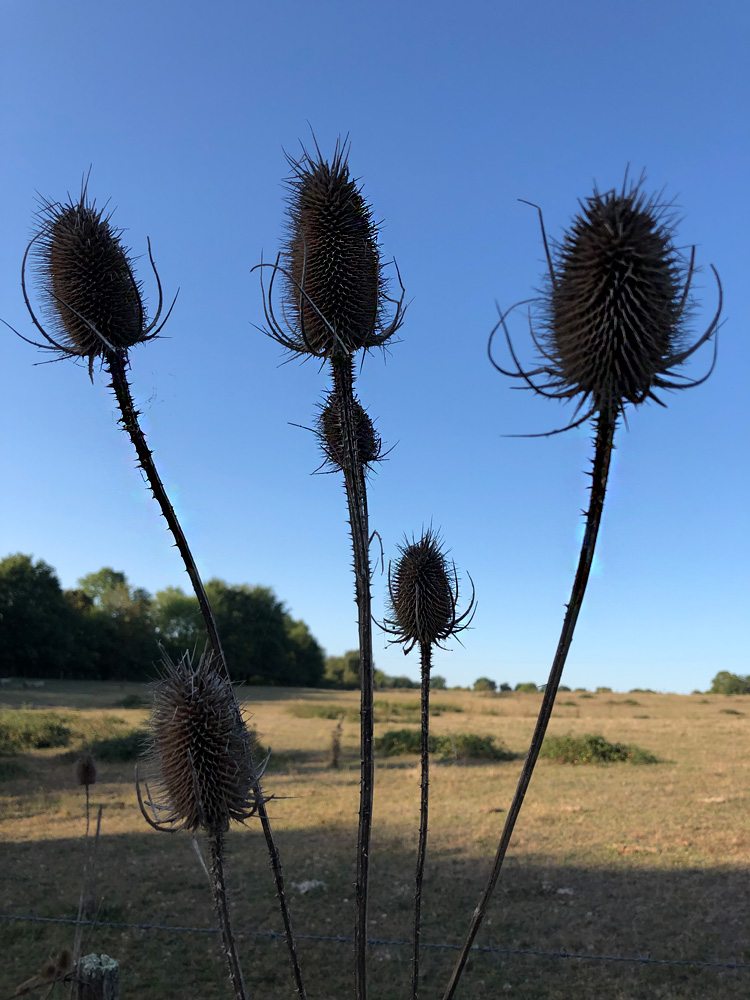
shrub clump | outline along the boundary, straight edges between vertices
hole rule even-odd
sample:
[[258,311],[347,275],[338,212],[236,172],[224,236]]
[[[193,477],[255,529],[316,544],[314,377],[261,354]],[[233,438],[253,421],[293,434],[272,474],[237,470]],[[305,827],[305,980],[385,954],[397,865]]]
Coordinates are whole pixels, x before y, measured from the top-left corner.
[[[496,743],[494,736],[484,736],[468,733],[461,733],[450,735],[429,735],[429,753],[438,755],[443,760],[510,760],[516,756],[501,743]],[[420,731],[410,729],[390,730],[375,739],[375,750],[384,756],[397,756],[405,754],[421,754]]]
[[136,760],[142,752],[148,737],[143,729],[135,729],[120,735],[103,738],[92,743],[89,753],[98,760],[106,762],[127,762]]
[[52,712],[31,711],[20,709],[9,709],[0,712],[0,753],[5,754],[21,753],[31,749],[42,749],[67,746],[70,742],[72,734],[71,729],[65,724],[69,718]]
[[599,734],[587,734],[580,736],[567,734],[559,736],[549,736],[545,739],[540,754],[541,758],[564,764],[603,764],[619,762],[625,762],[633,764],[653,764],[659,762],[659,758],[649,751],[635,745],[619,743],[611,743]]

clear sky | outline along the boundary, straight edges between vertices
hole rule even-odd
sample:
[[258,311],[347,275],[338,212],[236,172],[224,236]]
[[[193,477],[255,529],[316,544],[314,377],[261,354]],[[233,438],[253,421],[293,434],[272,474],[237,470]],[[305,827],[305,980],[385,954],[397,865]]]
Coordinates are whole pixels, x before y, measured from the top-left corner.
[[[441,530],[461,573],[471,572],[479,600],[473,628],[434,662],[452,685],[487,675],[499,681],[546,681],[578,555],[590,449],[588,428],[539,441],[502,437],[563,426],[572,410],[511,386],[485,358],[496,307],[533,295],[544,270],[537,216],[519,197],[542,205],[549,235],[558,237],[587,194],[621,184],[627,166],[682,207],[677,243],[697,246],[695,334],[708,324],[717,300],[708,265],[716,265],[725,287],[725,311],[716,370],[708,383],[631,412],[619,435],[596,563],[563,681],[572,686],[650,687],[675,692],[707,687],[718,669],[749,672],[748,228],[750,7],[742,0],[624,0],[620,3],[534,0],[521,4],[341,0],[254,2],[4,0],[0,14],[0,316],[29,334],[18,274],[39,195],[62,200],[91,165],[90,193],[111,205],[134,253],[143,255],[149,235],[165,289],[181,293],[163,338],[131,351],[132,379],[152,448],[205,575],[271,586],[332,655],[357,645],[344,494],[336,476],[310,475],[320,461],[314,437],[291,424],[310,424],[328,379],[314,364],[285,364],[279,346],[256,330],[263,314],[255,263],[277,251],[284,218],[285,149],[295,155],[313,128],[324,153],[348,133],[351,165],[382,224],[384,259],[396,257],[411,304],[397,345],[365,359],[358,389],[390,453],[371,481],[370,514],[390,559],[402,537],[431,523]],[[21,550],[51,563],[66,586],[107,564],[150,591],[189,584],[122,432],[104,379],[69,361],[35,367],[39,352],[4,330],[0,371],[0,555]],[[375,635],[376,666],[417,677],[418,662]],[[522,317],[512,326],[521,355],[533,359]],[[699,376],[711,362],[705,348],[683,371]],[[376,615],[382,616],[386,577],[373,580]],[[151,303],[154,284],[139,261]]]

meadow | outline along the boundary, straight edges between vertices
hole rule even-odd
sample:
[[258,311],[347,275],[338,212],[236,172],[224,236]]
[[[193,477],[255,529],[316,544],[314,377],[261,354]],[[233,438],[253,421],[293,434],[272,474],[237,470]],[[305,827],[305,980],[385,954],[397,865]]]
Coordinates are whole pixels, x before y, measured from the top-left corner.
[[[750,817],[750,696],[573,693],[560,693],[549,728],[553,735],[593,733],[652,752],[660,763],[584,765],[539,761],[501,880],[477,943],[498,949],[750,964]],[[103,805],[96,888],[88,911],[103,922],[90,931],[87,949],[113,955],[123,967],[123,998],[218,1000],[228,995],[224,958],[215,934],[105,926],[109,923],[214,928],[210,890],[188,834],[169,836],[148,829],[139,812],[134,787],[133,736],[149,715],[146,685],[48,681],[42,690],[23,690],[18,682],[0,693],[0,721],[32,716],[45,722],[64,744],[0,753],[0,909],[5,915],[75,918],[84,857],[85,797],[75,780],[74,763],[82,745],[98,746],[99,779],[91,789],[92,807]],[[238,690],[251,724],[272,754],[264,783],[283,861],[296,933],[324,938],[351,937],[359,783],[358,692],[246,687]],[[469,759],[436,753],[431,775],[431,804],[422,941],[439,944],[460,944],[487,874],[540,704],[541,694],[434,692],[432,731],[437,737],[491,736],[509,759]],[[750,969],[725,969],[476,952],[458,992],[466,1000],[506,995],[537,1000],[604,997],[614,1000],[750,997]],[[386,943],[371,946],[372,993],[381,1000],[401,999],[408,989],[410,949],[395,943],[410,940],[419,786],[418,756],[377,756],[371,904],[371,935]],[[252,819],[229,835],[228,880],[249,995],[274,1000],[295,996],[283,942],[264,933],[281,931],[263,836]],[[73,925],[1,920],[0,1000],[10,996],[48,957],[73,941]],[[335,1000],[351,991],[351,943],[302,938],[299,946],[311,1000]],[[376,734],[418,727],[418,693],[376,692]],[[423,997],[441,997],[456,952],[425,947]],[[341,766],[330,768],[331,738],[341,718]]]

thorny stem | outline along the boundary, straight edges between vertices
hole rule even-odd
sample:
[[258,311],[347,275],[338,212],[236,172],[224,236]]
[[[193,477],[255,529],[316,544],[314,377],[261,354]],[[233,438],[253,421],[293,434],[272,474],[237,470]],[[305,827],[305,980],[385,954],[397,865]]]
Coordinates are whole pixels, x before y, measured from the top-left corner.
[[504,860],[544,738],[581,607],[592,563],[604,502],[616,423],[616,415],[603,411],[598,416],[595,441],[590,502],[578,565],[557,648],[530,746],[505,823],[488,883],[474,912],[469,931],[442,1000],[452,1000],[474,941],[483,920],[489,900],[496,886]]
[[373,732],[373,673],[368,516],[365,471],[358,453],[353,411],[353,359],[348,356],[331,358],[334,391],[337,395],[342,419],[344,461],[343,466],[351,532],[355,578],[355,597],[358,610],[361,698],[361,780],[355,896],[355,995],[358,1000],[367,1000],[367,945],[368,931],[369,861],[372,821],[374,777]]
[[421,659],[421,780],[420,823],[417,862],[415,878],[415,899],[412,980],[412,999],[418,1000],[419,982],[419,946],[420,942],[422,890],[426,853],[428,826],[429,781],[429,705],[431,656],[432,648],[430,643],[421,643],[420,647]]
[[[215,620],[202,580],[176,514],[156,468],[153,458],[138,420],[139,412],[135,407],[127,377],[128,358],[125,351],[106,354],[106,361],[121,414],[120,422],[130,437],[154,497],[159,506],[181,556],[195,593],[208,635],[210,645],[228,680],[231,680]],[[260,783],[258,780],[253,787],[259,816],[267,847],[285,932],[297,993],[301,1000],[306,1000],[306,996],[285,891],[282,867]]]
[[229,975],[237,1000],[247,1000],[247,995],[237,954],[235,941],[230,922],[224,873],[224,835],[220,831],[210,836],[210,877],[215,907],[219,920],[223,946],[229,969]]

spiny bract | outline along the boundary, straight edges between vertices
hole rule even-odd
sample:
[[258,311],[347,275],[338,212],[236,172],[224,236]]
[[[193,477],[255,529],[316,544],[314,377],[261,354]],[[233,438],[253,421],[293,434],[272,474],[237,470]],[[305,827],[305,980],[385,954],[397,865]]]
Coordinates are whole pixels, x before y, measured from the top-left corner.
[[252,758],[252,738],[244,722],[230,681],[218,669],[211,655],[203,654],[195,665],[192,656],[187,652],[177,664],[164,656],[161,679],[154,685],[154,708],[149,724],[151,740],[149,759],[154,781],[153,797],[147,804],[156,811],[156,825],[164,828],[193,830],[200,828],[211,834],[225,832],[232,821],[242,821],[253,813],[255,806],[253,787],[256,781]]
[[399,555],[393,572],[389,574],[391,616],[384,624],[387,631],[397,637],[392,641],[404,643],[406,653],[417,643],[424,645],[439,643],[465,628],[460,624],[473,610],[473,597],[465,613],[457,618],[458,584],[454,565],[449,568],[439,536],[429,528],[419,540],[405,541],[399,548]]
[[[317,424],[317,432],[326,460],[337,469],[344,469],[346,450],[341,397],[334,391],[329,394],[319,413]],[[352,420],[354,428],[354,440],[356,451],[356,462],[361,466],[367,466],[379,459],[381,452],[381,440],[375,430],[371,419],[355,397],[352,403]]]
[[97,209],[94,202],[87,202],[85,187],[78,201],[65,204],[45,202],[40,213],[42,225],[32,245],[35,270],[44,298],[44,312],[56,334],[54,338],[63,353],[90,358],[104,355],[107,350],[126,350],[145,339],[145,315],[140,286],[134,276],[128,250],[121,243],[121,232],[111,226],[110,216]]
[[[383,345],[401,324],[403,314],[402,299],[395,303],[394,315],[386,321],[386,303],[394,301],[387,296],[378,243],[378,228],[357,181],[350,176],[348,164],[348,144],[338,141],[331,161],[324,160],[317,146],[315,156],[304,150],[299,160],[287,157],[293,171],[289,180],[287,238],[276,265],[272,265],[272,277],[265,300],[270,334],[291,352],[325,358],[341,358],[360,350]],[[273,283],[278,270],[283,276],[284,289],[283,302],[284,329],[275,319],[272,302]]]

